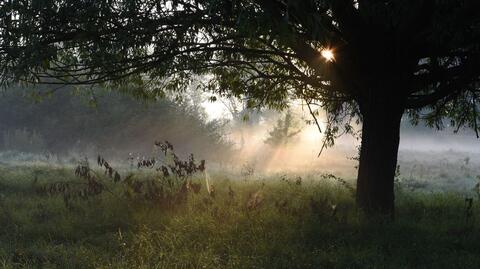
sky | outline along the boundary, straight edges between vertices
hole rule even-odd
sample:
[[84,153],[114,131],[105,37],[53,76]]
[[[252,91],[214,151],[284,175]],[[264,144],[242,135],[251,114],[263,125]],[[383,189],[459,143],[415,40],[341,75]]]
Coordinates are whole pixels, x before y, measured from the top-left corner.
[[219,101],[212,102],[208,100],[202,103],[203,108],[204,107],[207,114],[208,119],[211,120],[219,119],[224,118],[230,118],[230,116],[225,106]]

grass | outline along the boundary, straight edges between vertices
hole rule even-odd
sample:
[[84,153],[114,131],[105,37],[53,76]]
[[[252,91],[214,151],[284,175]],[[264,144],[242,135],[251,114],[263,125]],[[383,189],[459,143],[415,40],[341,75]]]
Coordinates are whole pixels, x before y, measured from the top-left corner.
[[[397,195],[397,212],[395,222],[367,218],[355,208],[353,196],[349,190],[337,182],[312,176],[302,178],[301,184],[296,184],[294,176],[283,181],[275,177],[247,181],[222,174],[210,175],[216,191],[215,200],[209,197],[202,178],[193,179],[203,185],[199,194],[189,193],[187,202],[167,209],[152,202],[137,198],[127,198],[121,195],[121,189],[111,186],[115,194],[105,193],[87,200],[74,201],[68,209],[60,196],[45,196],[36,192],[37,185],[60,180],[74,180],[72,168],[37,166],[0,166],[0,268],[7,268],[477,268],[480,264],[480,242],[479,223],[474,218],[480,216],[478,201],[474,201],[473,218],[465,219],[464,196],[453,193],[434,193],[399,191]],[[259,202],[255,209],[247,207],[255,192]],[[140,173],[138,177],[150,178],[149,173]],[[235,192],[234,199],[229,194],[229,186]],[[36,176],[39,182],[32,183]]]

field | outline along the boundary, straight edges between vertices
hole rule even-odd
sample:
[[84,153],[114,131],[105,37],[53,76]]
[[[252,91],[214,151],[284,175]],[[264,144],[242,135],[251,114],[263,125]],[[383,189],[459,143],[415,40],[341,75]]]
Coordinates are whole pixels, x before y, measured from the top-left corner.
[[[160,200],[150,199],[143,193],[126,196],[127,190],[122,181],[116,183],[98,168],[94,169],[108,190],[94,195],[65,201],[61,193],[48,194],[43,187],[56,182],[79,182],[79,177],[74,174],[74,166],[33,163],[26,165],[6,163],[0,165],[0,268],[478,268],[480,264],[480,238],[479,223],[480,209],[477,197],[473,195],[473,202],[470,209],[466,193],[455,191],[421,191],[425,184],[414,185],[409,178],[397,181],[396,218],[394,222],[380,218],[367,218],[355,208],[351,184],[333,176],[312,173],[299,176],[294,174],[256,175],[243,175],[225,172],[197,173],[192,177],[192,185],[201,184],[199,192],[189,190],[182,199]],[[145,182],[155,177],[154,172],[136,171],[133,175],[138,182]],[[205,175],[214,189],[206,190]]]

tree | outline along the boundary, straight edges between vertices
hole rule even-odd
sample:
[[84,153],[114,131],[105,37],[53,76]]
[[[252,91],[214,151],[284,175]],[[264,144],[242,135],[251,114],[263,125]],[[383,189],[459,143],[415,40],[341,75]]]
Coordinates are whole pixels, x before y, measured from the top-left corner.
[[296,129],[296,124],[294,120],[290,111],[288,111],[283,118],[278,119],[276,124],[271,131],[269,131],[267,139],[266,138],[265,143],[274,146],[279,146],[284,145],[291,141],[293,137],[300,133],[302,129]]
[[263,106],[284,109],[289,98],[301,98],[310,106],[315,106],[327,112],[328,124],[325,134],[327,146],[331,144],[338,133],[351,131],[349,120],[356,119],[362,121],[362,142],[357,184],[357,204],[369,212],[394,213],[393,179],[397,160],[400,120],[405,113],[416,123],[423,118],[432,126],[441,127],[442,118],[449,118],[457,127],[468,126],[478,131],[477,116],[478,87],[480,68],[480,31],[479,0],[316,0],[293,1],[285,0],[81,0],[17,1],[9,0],[0,2],[0,76],[3,85],[20,81],[27,83],[48,82],[52,84],[91,84],[100,83],[125,89],[138,96],[150,98],[169,90],[178,91],[187,86],[191,77],[208,74],[204,87],[216,93],[250,97],[250,107]]
[[[12,89],[0,95],[0,151],[6,149],[40,153],[47,151],[65,156],[72,152],[84,154],[99,154],[118,158],[124,160],[129,153],[150,155],[154,141],[169,141],[176,146],[177,154],[188,154],[192,152],[210,160],[220,160],[231,154],[231,145],[223,136],[224,123],[218,120],[208,121],[203,116],[203,107],[190,102],[177,103],[167,99],[145,103],[117,93],[95,88],[94,95],[80,93],[72,87],[66,87],[36,104],[30,96],[43,95],[48,92],[48,87],[41,86],[34,89]],[[88,105],[91,98],[95,98],[95,106]]]
[[230,123],[232,129],[238,131],[240,134],[240,138],[239,149],[242,150],[244,149],[246,143],[245,134],[246,131],[253,126],[258,125],[261,120],[266,113],[266,111],[259,108],[250,108],[244,100],[248,100],[248,98],[229,97],[227,98],[224,97],[219,100],[221,102],[231,118]]

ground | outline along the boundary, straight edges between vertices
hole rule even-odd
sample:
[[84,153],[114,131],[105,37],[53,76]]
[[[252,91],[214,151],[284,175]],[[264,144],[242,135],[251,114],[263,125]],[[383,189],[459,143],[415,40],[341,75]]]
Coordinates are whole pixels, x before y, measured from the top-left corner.
[[[185,198],[168,205],[137,195],[127,195],[121,182],[116,184],[107,177],[102,178],[110,190],[84,199],[73,199],[66,204],[62,195],[42,193],[42,187],[55,182],[75,182],[79,180],[74,174],[72,166],[41,164],[16,165],[3,163],[0,168],[0,267],[5,268],[477,268],[480,264],[480,234],[479,225],[480,207],[476,196],[456,191],[422,191],[423,184],[415,185],[406,179],[397,181],[396,218],[394,222],[380,218],[368,218],[356,209],[350,183],[334,177],[312,173],[299,176],[294,174],[278,174],[266,176],[243,175],[223,172],[209,173],[208,177],[215,190],[215,197],[209,195],[205,186],[205,175],[201,173],[193,176],[192,183],[202,184],[199,194],[189,190]],[[151,172],[134,172],[139,182],[156,176]],[[473,206],[469,210],[467,198],[473,198]]]

